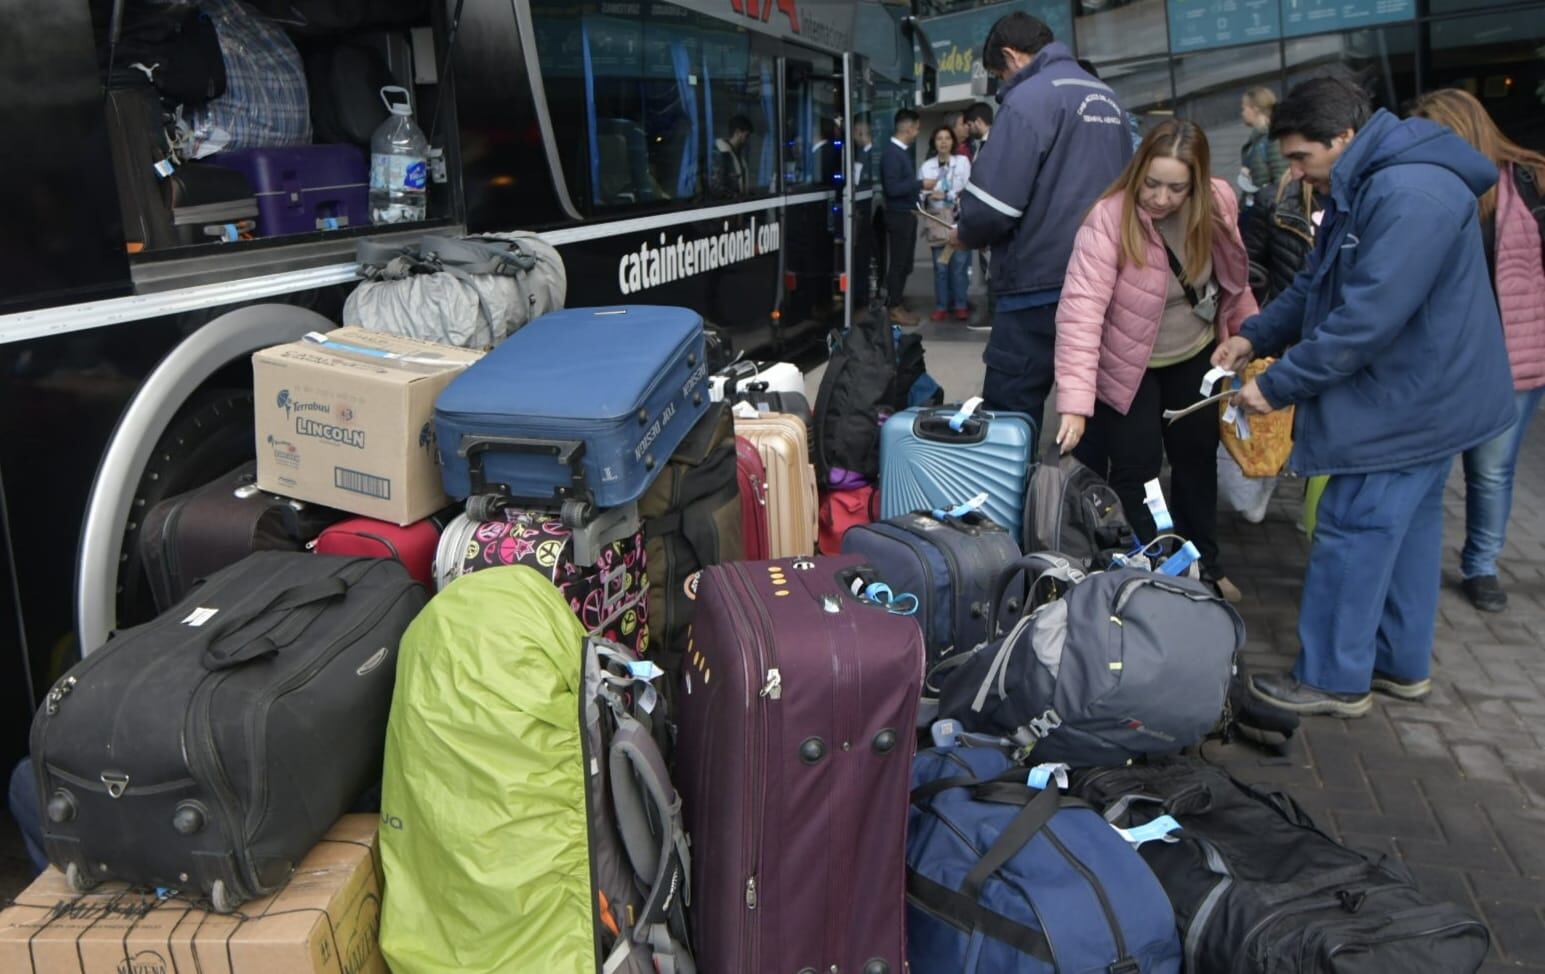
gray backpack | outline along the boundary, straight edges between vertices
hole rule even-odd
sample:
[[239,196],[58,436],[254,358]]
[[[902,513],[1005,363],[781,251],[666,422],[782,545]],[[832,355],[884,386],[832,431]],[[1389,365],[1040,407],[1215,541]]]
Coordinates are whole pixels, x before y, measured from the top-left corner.
[[993,604],[1003,606],[1009,589],[1021,575],[1032,578],[1024,604],[1030,607],[1000,639],[961,656],[941,686],[939,717],[957,721],[962,731],[1005,739],[1037,763],[1059,762],[1074,766],[1124,765],[1136,758],[1172,754],[1203,739],[1223,713],[1235,659],[1245,636],[1243,621],[1227,603],[1198,581],[1124,567],[1085,576],[1068,556],[1042,553],[1026,556],[1006,571]]
[[538,316],[563,308],[566,297],[566,271],[556,248],[533,233],[519,232],[462,238],[431,233],[408,244],[361,241],[355,251],[364,281],[346,298],[342,323],[385,333],[468,348],[490,348]]

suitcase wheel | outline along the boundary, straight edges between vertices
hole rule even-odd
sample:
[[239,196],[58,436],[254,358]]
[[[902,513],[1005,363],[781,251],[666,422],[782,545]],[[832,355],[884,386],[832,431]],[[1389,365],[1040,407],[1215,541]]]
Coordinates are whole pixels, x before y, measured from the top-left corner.
[[221,914],[233,913],[242,902],[226,885],[223,880],[217,879],[212,885],[209,899],[214,911]]
[[583,528],[591,521],[594,515],[594,508],[589,501],[572,498],[563,500],[560,516],[562,523],[571,529],[576,530]]
[[83,894],[95,888],[98,884],[97,880],[87,875],[76,862],[69,862],[66,867],[66,877],[68,884],[72,891]]

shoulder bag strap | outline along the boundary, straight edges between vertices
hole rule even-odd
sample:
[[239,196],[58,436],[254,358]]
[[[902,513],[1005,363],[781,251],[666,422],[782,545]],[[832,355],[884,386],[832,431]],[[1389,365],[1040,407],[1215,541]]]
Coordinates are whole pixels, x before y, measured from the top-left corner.
[[1199,296],[1187,279],[1180,261],[1163,237],[1161,232],[1160,236],[1172,273],[1180,284],[1189,304],[1194,308],[1199,304]]

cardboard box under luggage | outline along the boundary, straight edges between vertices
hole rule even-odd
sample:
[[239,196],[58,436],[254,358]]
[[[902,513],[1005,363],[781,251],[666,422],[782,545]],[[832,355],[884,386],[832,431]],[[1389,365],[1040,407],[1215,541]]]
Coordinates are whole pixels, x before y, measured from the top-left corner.
[[345,327],[326,333],[326,344],[302,341],[261,350],[253,355],[258,486],[278,494],[400,524],[412,523],[447,506],[435,453],[433,409],[436,396],[469,365],[481,357],[481,352]]
[[152,892],[131,891],[121,883],[105,884],[84,895],[73,894],[60,871],[49,868],[0,915],[0,970],[9,974],[173,974],[177,971],[216,974],[387,974],[378,945],[381,885],[376,839],[376,815],[349,815],[340,820],[298,866],[289,884],[276,894],[245,903],[232,915],[208,913],[179,898],[161,900]]

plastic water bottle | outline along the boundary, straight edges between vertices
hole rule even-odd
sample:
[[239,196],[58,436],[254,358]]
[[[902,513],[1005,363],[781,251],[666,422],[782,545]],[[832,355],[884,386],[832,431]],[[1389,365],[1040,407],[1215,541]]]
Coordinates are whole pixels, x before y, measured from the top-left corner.
[[428,145],[426,137],[414,122],[407,89],[399,86],[386,86],[381,89],[381,97],[392,114],[376,130],[371,139],[371,171],[369,197],[370,215],[373,225],[423,221],[427,215],[426,188],[428,178]]

